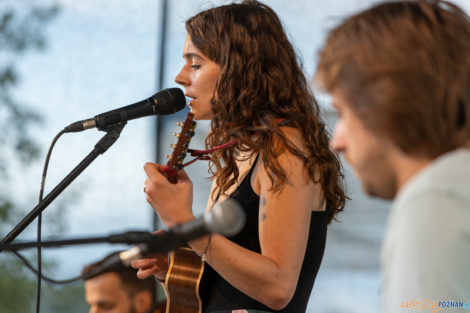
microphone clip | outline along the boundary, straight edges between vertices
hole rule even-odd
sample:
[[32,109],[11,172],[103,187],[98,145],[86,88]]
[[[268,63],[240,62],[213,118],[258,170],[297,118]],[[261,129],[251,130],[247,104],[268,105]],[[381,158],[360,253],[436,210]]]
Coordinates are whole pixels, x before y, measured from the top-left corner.
[[98,130],[108,132],[113,130],[118,127],[124,127],[127,123],[128,119],[128,115],[126,111],[124,110],[115,110],[117,111],[111,113],[110,115],[111,112],[107,114],[102,114],[95,116],[94,120],[95,120],[96,127]]

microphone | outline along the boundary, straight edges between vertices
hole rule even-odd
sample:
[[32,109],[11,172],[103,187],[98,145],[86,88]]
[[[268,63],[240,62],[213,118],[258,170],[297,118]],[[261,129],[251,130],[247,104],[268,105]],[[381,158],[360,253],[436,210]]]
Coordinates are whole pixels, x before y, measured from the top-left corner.
[[152,115],[166,115],[174,113],[183,109],[186,105],[186,100],[184,94],[181,89],[175,88],[169,88],[156,93],[156,94],[142,101],[97,115],[93,118],[83,120],[75,122],[64,128],[64,132],[78,132],[95,127],[99,130],[107,131],[112,127],[126,124],[128,120],[129,120]]
[[148,240],[144,243],[137,245],[130,249],[123,251],[119,254],[115,255],[102,264],[104,269],[111,268],[121,263],[126,266],[130,266],[132,260],[141,258],[151,254],[168,252],[180,247],[185,246],[187,242],[211,233],[219,233],[225,236],[231,236],[235,235],[241,230],[245,223],[245,215],[238,202],[232,199],[228,199],[223,202],[215,204],[211,210],[202,217],[187,223],[177,225],[169,229],[165,232],[154,235],[153,239]]

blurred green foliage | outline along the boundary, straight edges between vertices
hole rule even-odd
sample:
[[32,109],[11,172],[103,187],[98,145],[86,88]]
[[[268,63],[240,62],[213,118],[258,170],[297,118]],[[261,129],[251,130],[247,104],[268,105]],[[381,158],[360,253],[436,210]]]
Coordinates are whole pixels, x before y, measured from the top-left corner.
[[[12,170],[14,162],[20,164],[26,172],[28,166],[39,159],[40,150],[30,129],[41,124],[41,116],[16,97],[13,96],[13,89],[21,83],[21,77],[18,65],[26,54],[47,49],[46,27],[57,17],[60,12],[59,6],[32,1],[0,0],[0,7],[0,236],[5,236],[12,228],[31,208],[22,208],[9,193],[9,185],[11,181],[11,175],[19,175]],[[13,255],[3,252],[0,256],[0,313],[17,313],[34,312],[36,297],[36,276],[31,272],[17,259]],[[41,302],[41,312],[53,313],[64,312],[87,312],[87,306],[84,301],[83,287],[81,281],[72,285],[62,286],[53,286],[43,282]],[[55,229],[60,231],[63,219],[62,214],[57,214],[49,221]],[[50,260],[43,260],[43,269],[49,276],[53,276],[54,262]],[[25,254],[34,265],[36,257],[34,252]],[[65,212],[61,206],[57,212]]]

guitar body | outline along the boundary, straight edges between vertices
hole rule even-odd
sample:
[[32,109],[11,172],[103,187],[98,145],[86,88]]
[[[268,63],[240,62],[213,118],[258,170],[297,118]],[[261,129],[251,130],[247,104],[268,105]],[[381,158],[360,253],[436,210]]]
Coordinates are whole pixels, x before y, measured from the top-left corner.
[[[164,287],[167,299],[166,304],[166,313],[202,313],[202,303],[199,294],[199,285],[203,274],[204,264],[199,256],[190,248],[179,248],[169,253],[169,268],[166,277]],[[168,170],[165,175],[168,180],[173,184],[177,183],[177,171],[183,168],[183,162],[191,139],[194,134],[194,129],[196,124],[193,120],[194,114],[189,112],[182,126],[181,132],[177,136],[179,141],[174,145],[170,145],[174,148],[170,158],[167,164]]]
[[180,248],[169,253],[169,269],[166,278],[164,287],[167,299],[166,313],[202,313],[202,303],[199,294],[199,287],[204,268],[204,264],[199,256],[190,248]]

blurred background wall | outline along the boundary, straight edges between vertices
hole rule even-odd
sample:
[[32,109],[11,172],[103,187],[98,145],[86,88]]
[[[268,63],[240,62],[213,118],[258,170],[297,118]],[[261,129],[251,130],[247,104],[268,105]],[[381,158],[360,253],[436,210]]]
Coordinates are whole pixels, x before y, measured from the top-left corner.
[[[6,95],[15,100],[16,107],[37,114],[18,129],[38,150],[17,147],[16,137],[0,136],[2,147],[0,210],[1,225],[0,230],[2,237],[37,204],[43,162],[51,140],[62,128],[73,122],[147,98],[161,88],[177,87],[173,80],[183,63],[182,52],[185,36],[184,20],[199,11],[228,1],[181,0],[168,2],[163,80],[159,81],[162,8],[162,0],[54,0],[1,0],[0,5],[0,35],[9,25],[27,39],[26,30],[43,41],[26,50],[7,49],[13,42],[0,38],[0,74],[8,73],[4,69],[13,68],[16,76],[12,83],[0,81],[0,127],[3,134],[10,128]],[[146,202],[142,189],[145,178],[143,164],[156,159],[155,117],[129,121],[117,143],[88,168],[43,213],[43,238],[57,238],[101,236],[131,230],[152,230],[154,213]],[[340,220],[330,225],[326,253],[308,307],[308,312],[377,312],[379,287],[379,251],[389,203],[364,196],[349,167],[345,164],[347,194],[352,198]],[[266,0],[268,4],[278,13],[302,61],[307,77],[313,77],[317,55],[328,30],[350,14],[380,1],[373,0],[296,0],[292,1]],[[86,156],[103,134],[95,129],[80,133],[64,135],[56,145],[51,158],[46,186],[45,195]],[[99,259],[111,251],[128,247],[102,244],[43,250],[46,267],[44,273],[57,279],[78,275],[83,265]],[[0,253],[0,270],[11,273],[13,266],[19,275],[0,278],[0,304],[1,312],[23,312],[15,303],[28,298],[22,305],[28,307],[34,300],[34,275],[30,274],[11,255]],[[86,312],[80,283],[66,287],[44,287],[42,312]],[[202,215],[209,190],[207,163],[202,161],[189,167],[188,172],[195,185],[194,211]],[[171,134],[177,130],[176,121],[183,120],[186,112],[180,113],[161,120],[160,158],[171,151],[167,144],[175,141]],[[327,95],[318,94],[324,118],[332,130],[336,119]],[[208,122],[199,122],[191,146],[202,149]],[[33,24],[29,14],[38,8],[49,9],[50,16]],[[35,240],[36,225],[34,221],[19,238],[25,240]],[[21,295],[14,299],[1,290],[15,285]],[[470,2],[466,0],[453,1],[470,11]],[[27,252],[27,256],[34,260],[35,252]],[[21,153],[30,157],[20,158]]]

